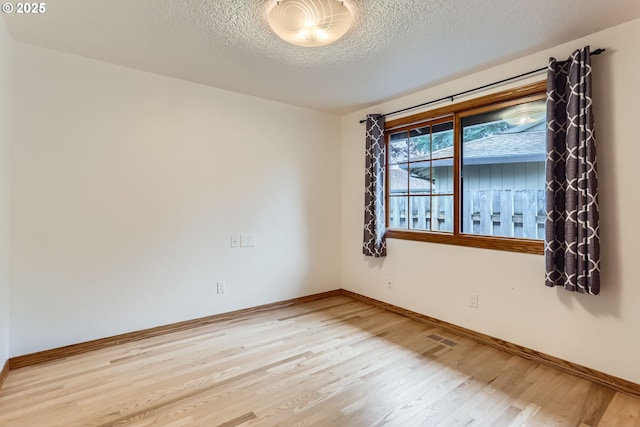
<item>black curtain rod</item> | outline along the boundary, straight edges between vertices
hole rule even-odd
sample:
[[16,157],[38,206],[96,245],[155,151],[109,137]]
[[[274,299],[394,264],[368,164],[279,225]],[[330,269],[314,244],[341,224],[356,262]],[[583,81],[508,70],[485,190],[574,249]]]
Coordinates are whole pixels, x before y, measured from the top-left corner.
[[[454,101],[454,98],[504,83],[546,70],[549,67],[544,67],[524,73],[478,87],[427,102],[402,109],[381,115],[384,117],[401,113],[410,110],[447,100]],[[604,47],[590,52],[590,55],[599,55],[605,51]],[[363,124],[367,119],[363,119],[358,122]]]

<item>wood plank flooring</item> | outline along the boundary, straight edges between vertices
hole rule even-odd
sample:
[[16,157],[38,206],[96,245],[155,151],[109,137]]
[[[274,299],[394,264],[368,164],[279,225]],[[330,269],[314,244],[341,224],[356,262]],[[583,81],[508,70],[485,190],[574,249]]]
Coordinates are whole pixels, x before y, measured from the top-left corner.
[[640,400],[507,353],[344,296],[337,296],[267,311],[250,313],[201,327],[106,348],[44,364],[10,371],[0,394],[0,426],[26,427],[85,426],[355,426],[517,426],[640,427]]

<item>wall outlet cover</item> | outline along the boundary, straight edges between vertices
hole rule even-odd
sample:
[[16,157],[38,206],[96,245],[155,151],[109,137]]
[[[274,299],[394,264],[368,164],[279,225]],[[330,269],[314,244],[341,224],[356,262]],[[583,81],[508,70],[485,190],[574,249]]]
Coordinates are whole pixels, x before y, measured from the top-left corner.
[[226,285],[225,281],[217,281],[216,285],[217,287],[217,294],[224,294],[226,290]]

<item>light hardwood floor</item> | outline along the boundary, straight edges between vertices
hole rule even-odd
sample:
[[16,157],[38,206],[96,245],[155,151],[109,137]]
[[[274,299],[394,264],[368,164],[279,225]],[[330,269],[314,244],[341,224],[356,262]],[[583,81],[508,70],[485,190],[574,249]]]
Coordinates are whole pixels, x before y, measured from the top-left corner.
[[507,353],[344,296],[338,296],[267,311],[259,311],[190,330],[124,344],[52,362],[11,371],[0,393],[0,426],[6,426],[252,426],[440,426],[590,426],[640,427],[640,401],[603,387]]

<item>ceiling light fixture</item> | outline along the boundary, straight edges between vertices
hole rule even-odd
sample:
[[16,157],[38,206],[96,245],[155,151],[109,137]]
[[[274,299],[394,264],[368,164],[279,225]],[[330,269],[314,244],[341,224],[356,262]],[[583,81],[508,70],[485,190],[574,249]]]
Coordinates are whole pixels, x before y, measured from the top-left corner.
[[281,0],[274,3],[268,13],[268,22],[275,33],[284,40],[295,45],[307,47],[314,47],[323,46],[334,42],[343,36],[352,25],[353,19],[352,13],[342,0]]

